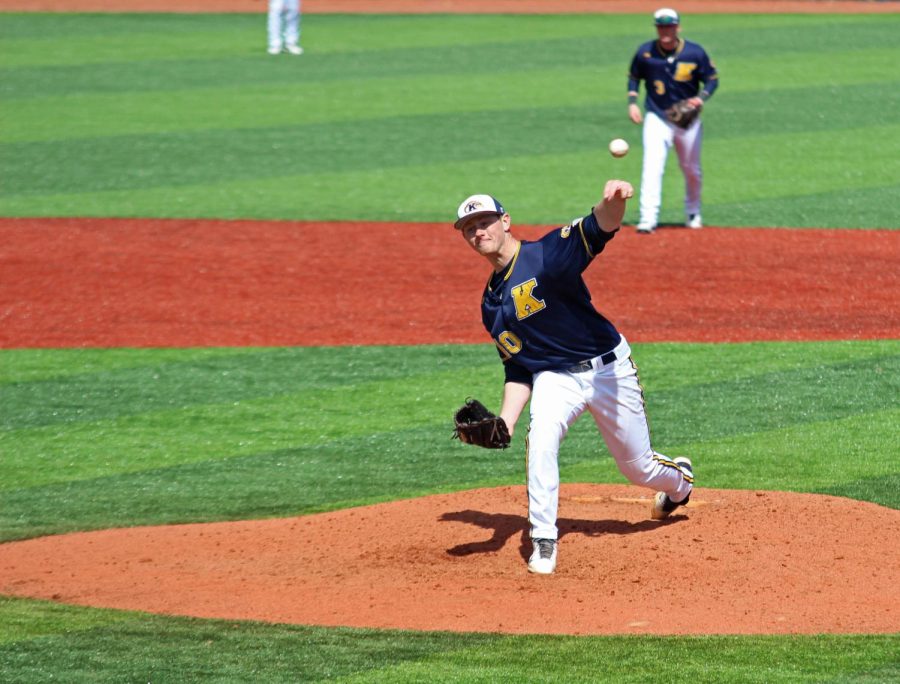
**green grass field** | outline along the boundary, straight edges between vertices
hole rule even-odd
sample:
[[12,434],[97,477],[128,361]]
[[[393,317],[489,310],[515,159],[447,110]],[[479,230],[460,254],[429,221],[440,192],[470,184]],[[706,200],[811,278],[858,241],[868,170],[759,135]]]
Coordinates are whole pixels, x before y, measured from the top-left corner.
[[[607,176],[639,180],[639,135],[624,115],[625,70],[635,46],[651,36],[645,16],[305,16],[303,58],[268,57],[261,15],[4,15],[0,24],[0,216],[112,216],[445,221],[467,193],[483,189],[501,196],[520,223],[555,223],[590,205]],[[522,482],[521,460],[468,449],[450,439],[450,412],[468,393],[496,402],[502,373],[492,347],[464,346],[212,349],[0,350],[0,541],[116,526],[288,516],[462,489]],[[552,637],[358,630],[183,619],[0,597],[0,682],[378,681],[529,682],[883,682],[900,680],[900,635],[866,636]],[[705,117],[705,222],[733,226],[900,228],[900,77],[893,67],[899,16],[698,16],[685,18],[685,35],[707,46],[723,77]],[[900,405],[900,340],[733,344],[639,344],[633,346],[647,393],[656,447],[695,456],[700,486],[828,493],[900,508],[900,470],[896,442]],[[564,482],[624,482],[588,420],[575,426],[560,456]],[[680,176],[670,159],[662,220],[681,221]],[[619,162],[605,152],[608,139],[622,136],[636,148]]]
[[[306,54],[300,59],[265,55],[263,18],[252,15],[7,15],[0,26],[0,68],[3,102],[0,216],[60,215],[326,219],[447,220],[460,199],[478,188],[499,195],[521,223],[555,223],[594,201],[604,179],[614,175],[638,181],[640,130],[626,119],[626,70],[636,46],[653,35],[644,16],[308,16],[304,21]],[[893,67],[900,16],[700,16],[686,18],[685,33],[706,46],[720,70],[722,86],[707,108],[704,146],[706,223],[733,226],[898,227],[900,198],[900,77]],[[673,158],[665,182],[662,221],[682,221],[680,178]],[[626,137],[636,150],[623,160],[612,160],[605,147],[613,137]]]

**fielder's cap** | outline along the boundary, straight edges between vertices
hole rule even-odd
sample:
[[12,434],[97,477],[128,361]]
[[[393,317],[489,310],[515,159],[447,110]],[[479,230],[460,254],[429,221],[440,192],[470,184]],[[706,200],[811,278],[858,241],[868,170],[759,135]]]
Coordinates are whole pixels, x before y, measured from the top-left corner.
[[674,9],[668,8],[661,8],[654,13],[654,22],[656,26],[679,25],[680,23],[680,19],[678,14]]
[[457,213],[458,218],[454,225],[458,229],[466,219],[474,216],[488,213],[502,215],[506,214],[506,211],[500,202],[492,196],[485,194],[476,194],[469,197],[460,204]]

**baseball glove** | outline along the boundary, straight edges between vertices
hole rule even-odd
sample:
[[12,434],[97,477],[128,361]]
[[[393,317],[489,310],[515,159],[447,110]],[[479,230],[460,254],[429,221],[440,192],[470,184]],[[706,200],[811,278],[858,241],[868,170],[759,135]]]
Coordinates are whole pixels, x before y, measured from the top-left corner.
[[454,416],[455,428],[452,437],[460,440],[461,442],[491,449],[503,449],[509,446],[511,440],[507,426],[503,418],[495,415],[480,402],[473,398],[468,398],[462,407],[457,410]]
[[700,114],[700,109],[689,103],[689,100],[685,99],[674,103],[665,111],[668,121],[682,128],[688,128]]

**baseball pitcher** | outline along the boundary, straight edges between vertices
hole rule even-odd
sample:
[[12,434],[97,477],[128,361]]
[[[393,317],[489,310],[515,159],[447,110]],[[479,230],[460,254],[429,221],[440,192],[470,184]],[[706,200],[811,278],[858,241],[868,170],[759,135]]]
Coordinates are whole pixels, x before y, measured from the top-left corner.
[[[483,294],[481,308],[483,323],[496,345],[506,371],[500,416],[487,416],[480,405],[457,413],[474,415],[456,421],[466,442],[499,449],[507,445],[525,405],[530,402],[530,423],[526,440],[528,514],[534,548],[527,567],[532,573],[554,573],[558,554],[559,448],[571,425],[586,411],[591,414],[621,472],[633,483],[657,490],[650,516],[660,520],[688,501],[693,485],[692,463],[686,458],[672,459],[652,450],[642,391],[627,341],[593,305],[582,274],[619,230],[627,200],[633,196],[633,186],[622,180],[607,181],[601,201],[585,216],[550,232],[538,241],[522,241],[512,235],[510,215],[493,196],[481,194],[468,197],[458,208],[455,226],[469,246],[492,266]],[[465,422],[476,422],[481,432],[466,433]]]

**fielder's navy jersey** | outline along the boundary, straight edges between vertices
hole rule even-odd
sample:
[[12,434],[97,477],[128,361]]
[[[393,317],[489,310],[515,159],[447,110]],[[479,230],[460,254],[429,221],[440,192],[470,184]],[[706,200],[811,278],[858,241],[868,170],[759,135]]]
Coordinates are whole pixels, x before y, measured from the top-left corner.
[[482,304],[483,324],[491,335],[505,363],[506,380],[531,384],[533,374],[545,370],[562,370],[612,350],[620,341],[620,335],[614,325],[593,308],[590,294],[582,277],[583,272],[614,234],[602,231],[592,213],[566,226],[553,230],[538,241],[522,241],[516,254],[504,270],[491,276],[483,293]]
[[700,83],[702,82],[706,97],[711,95],[718,86],[718,76],[716,68],[702,47],[689,41],[679,40],[679,46],[671,53],[661,52],[658,41],[654,40],[643,44],[638,48],[630,67],[628,87],[630,91],[638,91],[639,80],[645,80],[647,93],[645,104],[646,109],[653,112],[665,119],[664,111],[677,101],[697,96],[700,92]]

